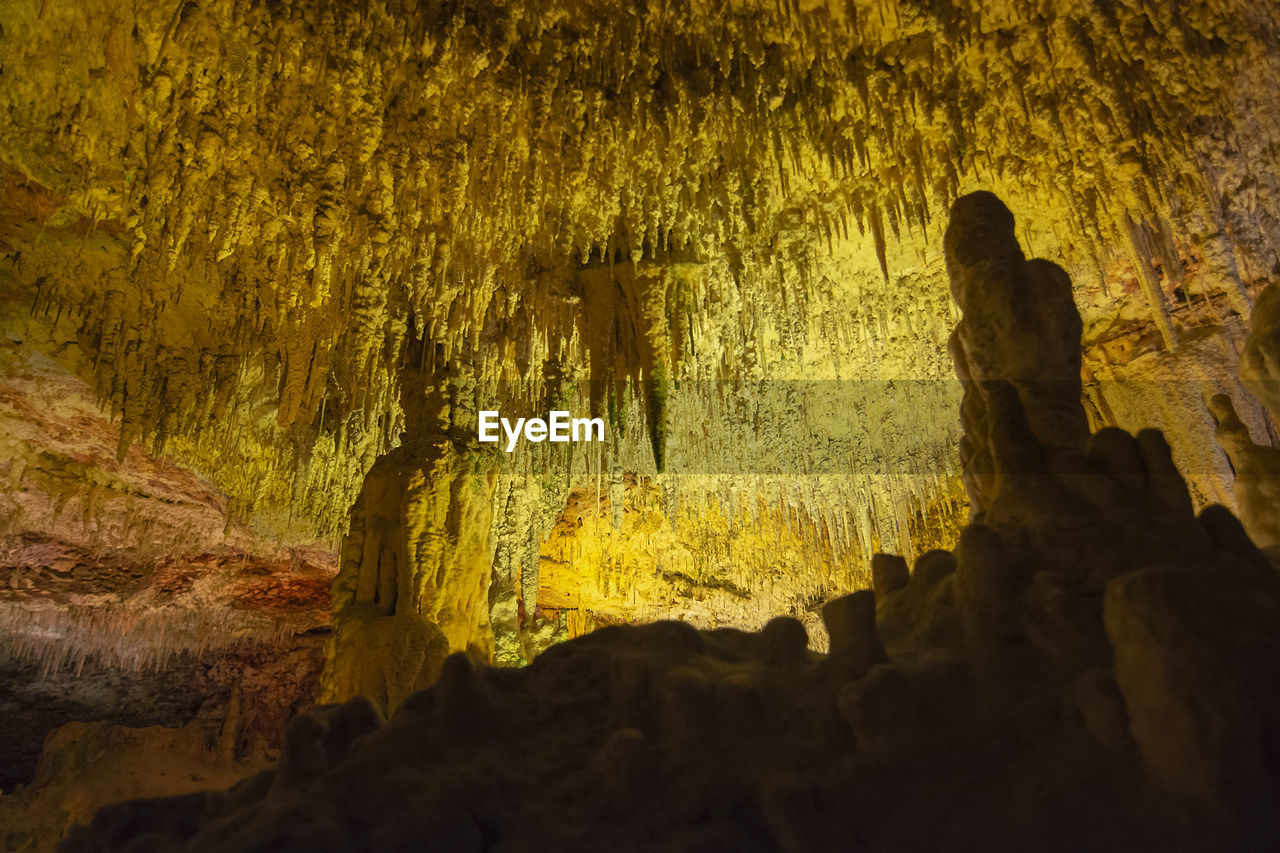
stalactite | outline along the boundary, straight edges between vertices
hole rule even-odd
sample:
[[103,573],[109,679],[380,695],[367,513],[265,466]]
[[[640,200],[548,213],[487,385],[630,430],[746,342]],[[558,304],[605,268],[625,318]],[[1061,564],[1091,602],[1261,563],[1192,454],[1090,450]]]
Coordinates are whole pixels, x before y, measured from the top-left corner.
[[[405,389],[400,363],[409,324],[425,341],[416,361],[428,373],[456,360],[475,362],[479,384],[512,405],[538,405],[569,387],[593,383],[574,403],[608,420],[610,448],[594,469],[550,453],[511,462],[559,496],[587,475],[615,530],[625,527],[626,472],[719,474],[723,480],[666,479],[679,514],[732,477],[764,477],[741,459],[775,461],[790,473],[830,473],[838,458],[857,481],[790,494],[805,555],[824,551],[828,508],[840,507],[842,546],[865,564],[877,542],[913,540],[950,505],[959,461],[942,452],[956,427],[929,417],[955,407],[945,390],[892,411],[859,399],[848,441],[826,449],[784,440],[766,405],[745,405],[726,384],[809,379],[938,380],[949,373],[941,344],[956,321],[935,256],[942,232],[937,216],[968,185],[987,182],[1019,208],[1062,211],[1050,253],[1073,275],[1086,327],[1100,339],[1155,325],[1169,347],[1191,320],[1165,295],[1176,283],[1217,322],[1249,310],[1249,289],[1274,266],[1277,223],[1262,213],[1279,191],[1266,176],[1279,151],[1271,90],[1277,63],[1253,41],[1280,28],[1275,10],[1242,2],[1180,5],[1176,31],[1159,23],[1172,5],[1119,3],[1095,13],[883,3],[861,9],[786,2],[637,12],[628,26],[579,25],[616,18],[617,10],[598,3],[497,5],[492,20],[464,6],[406,11],[387,3],[240,10],[228,0],[210,0],[181,10],[145,4],[106,16],[97,4],[49,4],[40,22],[18,15],[0,38],[8,126],[0,132],[0,167],[49,187],[50,215],[12,268],[56,328],[69,305],[103,405],[118,419],[121,455],[138,441],[206,470],[239,513],[278,516],[332,538],[341,532],[368,468],[400,440]],[[131,62],[63,36],[117,16]],[[723,445],[684,427],[707,414],[761,419]],[[765,512],[744,493],[717,499],[723,519]],[[523,560],[521,600],[537,607],[537,562]],[[816,403],[777,410],[811,424],[833,416]],[[503,535],[510,550],[549,523],[546,517]],[[945,480],[923,485],[913,466],[933,459]],[[1134,279],[1148,306],[1137,312],[1124,288]],[[867,423],[895,440],[877,445],[860,432]]]
[[184,657],[195,658],[210,650],[261,645],[277,645],[292,629],[269,615],[220,609],[212,612],[192,607],[87,606],[39,607],[6,602],[0,605],[0,631],[6,638],[5,658],[14,661],[31,661],[37,663],[43,678],[65,670],[80,674],[87,664],[132,672],[157,671]]

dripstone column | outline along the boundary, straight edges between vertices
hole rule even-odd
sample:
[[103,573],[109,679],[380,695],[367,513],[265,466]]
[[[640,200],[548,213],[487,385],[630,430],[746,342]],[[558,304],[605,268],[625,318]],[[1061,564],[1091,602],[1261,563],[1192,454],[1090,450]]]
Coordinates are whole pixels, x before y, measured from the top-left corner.
[[393,711],[408,695],[433,684],[448,653],[465,650],[488,662],[493,654],[493,633],[489,622],[488,593],[491,571],[490,529],[497,467],[487,463],[476,439],[473,378],[465,367],[453,365],[435,373],[407,368],[401,373],[405,427],[399,446],[375,462],[351,511],[350,529],[342,544],[339,573],[332,586],[333,627],[321,689],[321,702],[340,702],[357,695],[365,695],[385,712]]
[[989,383],[1003,381],[1014,387],[1034,438],[1051,451],[1081,452],[1090,434],[1081,401],[1081,322],[1067,274],[1053,263],[1038,259],[1027,261],[1016,239],[1013,215],[993,193],[977,191],[956,201],[945,237],[945,253],[952,293],[963,314],[948,344],[965,391],[961,414],[965,431],[960,450],[973,521],[980,520],[993,499],[994,471],[990,437],[993,414],[986,388]]

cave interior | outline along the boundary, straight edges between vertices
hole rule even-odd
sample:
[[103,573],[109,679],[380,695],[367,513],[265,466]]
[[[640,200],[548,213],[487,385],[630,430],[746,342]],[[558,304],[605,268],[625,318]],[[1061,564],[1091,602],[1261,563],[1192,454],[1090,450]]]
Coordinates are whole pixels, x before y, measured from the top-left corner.
[[[1280,9],[1247,0],[0,0],[0,842],[5,850],[1280,850]],[[582,421],[557,438],[553,413]]]

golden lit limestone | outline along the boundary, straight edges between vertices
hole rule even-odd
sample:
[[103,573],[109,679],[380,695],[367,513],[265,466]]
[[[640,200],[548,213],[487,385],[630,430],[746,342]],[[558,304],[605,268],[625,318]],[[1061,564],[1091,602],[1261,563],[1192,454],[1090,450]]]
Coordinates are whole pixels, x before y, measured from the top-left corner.
[[1229,396],[1220,394],[1210,399],[1209,406],[1217,423],[1217,440],[1229,458],[1234,473],[1233,490],[1241,519],[1252,540],[1262,548],[1273,554],[1280,548],[1280,448],[1255,443],[1248,428],[1241,420]]
[[1273,283],[1261,293],[1249,316],[1249,330],[1240,359],[1239,372],[1241,380],[1247,389],[1258,398],[1273,415],[1280,412],[1280,288]]
[[[605,627],[548,649],[525,668],[493,668],[464,653],[447,658],[435,685],[406,699],[386,724],[367,698],[322,708],[291,723],[278,768],[229,792],[127,804],[102,812],[66,844],[72,853],[134,848],[143,842],[195,851],[414,847],[427,837],[446,849],[666,849],[935,851],[941,839],[956,849],[1247,850],[1272,848],[1280,830],[1275,804],[1280,778],[1273,747],[1280,735],[1280,579],[1228,510],[1216,505],[1194,515],[1191,497],[1160,432],[1105,428],[1072,445],[1085,418],[1082,402],[1008,375],[1027,355],[999,351],[1000,340],[1046,339],[1046,356],[1069,358],[1075,308],[1056,299],[1028,317],[1014,299],[968,300],[990,333],[971,328],[957,349],[988,373],[980,387],[991,467],[984,522],[965,525],[953,553],[931,550],[914,562],[883,554],[872,560],[874,586],[821,604],[831,653],[815,653],[799,620],[778,615],[754,633],[724,626],[700,631],[681,621]],[[980,281],[992,297],[1020,292],[1042,264],[1025,261],[998,199],[967,197],[954,204],[949,255],[1012,259],[1015,264],[951,266],[959,291]]]
[[[1249,425],[1241,418],[1230,395],[1217,393],[1208,403],[1216,424],[1216,439],[1230,460],[1234,476],[1232,488],[1244,525],[1252,539],[1274,557],[1280,547],[1280,451],[1270,443],[1256,443]],[[1248,335],[1244,343],[1239,365],[1239,379],[1275,418],[1280,410],[1280,289],[1273,284],[1263,291],[1250,314]],[[1264,424],[1269,431],[1275,430],[1273,424]]]
[[[231,516],[285,539],[342,536],[365,475],[405,430],[403,352],[411,338],[427,340],[414,362],[427,371],[459,358],[475,364],[478,403],[494,396],[544,412],[556,398],[587,400],[579,414],[630,427],[592,468],[566,455],[526,456],[512,464],[543,496],[523,503],[529,523],[491,529],[507,562],[536,553],[571,490],[663,472],[663,509],[713,505],[674,548],[686,551],[737,509],[816,532],[795,577],[823,575],[827,565],[889,548],[910,557],[954,539],[959,497],[954,387],[904,404],[900,383],[950,380],[944,346],[958,315],[948,295],[941,212],[960,194],[983,187],[999,193],[1018,216],[1022,244],[1070,274],[1092,360],[1143,371],[1193,365],[1207,372],[1205,395],[1157,391],[1095,406],[1093,425],[1163,426],[1182,463],[1213,429],[1206,413],[1188,420],[1186,401],[1217,392],[1234,367],[1233,329],[1280,248],[1280,107],[1277,9],[1244,0],[912,4],[695,2],[623,8],[598,0],[499,0],[483,5],[212,1],[188,4],[9,0],[0,37],[2,275],[25,339],[47,352],[82,353],[104,408],[120,420],[119,449],[141,440],[208,476],[228,497]],[[850,450],[792,440],[763,421],[755,449],[800,471],[853,470],[844,485],[797,483],[785,489],[723,469],[724,443],[697,432],[704,411],[726,411],[752,429],[769,382],[895,382],[857,414],[868,440]],[[1187,469],[1197,505],[1230,497],[1224,461]],[[727,573],[763,579],[753,596],[799,601],[813,584],[751,574],[751,559]],[[520,570],[521,599],[500,598],[507,622],[537,618],[537,570]],[[803,404],[787,411],[803,422],[828,419],[827,406]]]
[[[1015,210],[1053,210],[1058,221],[1023,236],[1072,275],[1090,340],[1148,327],[1171,343],[1222,309],[1242,311],[1276,248],[1277,136],[1275,9],[1246,2],[983,5],[699,3],[619,11],[609,3],[495,2],[480,12],[386,2],[325,8],[297,0],[265,6],[218,0],[196,5],[9,2],[0,47],[6,77],[0,160],[23,184],[48,190],[48,206],[25,206],[13,266],[36,311],[83,328],[104,401],[124,419],[123,440],[178,446],[236,495],[238,514],[338,534],[364,471],[397,437],[398,363],[409,317],[443,357],[472,356],[485,377],[518,380],[534,398],[549,374],[606,381],[615,364],[649,417],[654,462],[666,464],[661,413],[673,408],[676,385],[691,377],[790,374],[865,376],[886,359],[905,377],[934,376],[951,319],[938,253],[944,207],[962,192],[982,185],[1000,191]],[[657,262],[646,275],[680,285],[627,294],[625,312],[596,314],[599,299],[576,288],[574,268],[593,259],[600,267]],[[681,265],[724,266],[726,280],[710,285]]]
[[492,659],[494,642],[489,613],[491,566],[490,536],[496,468],[478,448],[474,435],[464,435],[451,418],[466,424],[465,406],[453,406],[467,387],[466,372],[443,371],[434,375],[414,370],[419,383],[406,401],[409,427],[400,446],[379,459],[369,471],[351,513],[350,530],[342,545],[340,570],[333,587],[333,635],[328,649],[321,696],[327,701],[342,701],[358,694],[368,697],[386,712],[394,709],[412,692],[432,684],[445,657],[452,651],[465,650],[484,660]]

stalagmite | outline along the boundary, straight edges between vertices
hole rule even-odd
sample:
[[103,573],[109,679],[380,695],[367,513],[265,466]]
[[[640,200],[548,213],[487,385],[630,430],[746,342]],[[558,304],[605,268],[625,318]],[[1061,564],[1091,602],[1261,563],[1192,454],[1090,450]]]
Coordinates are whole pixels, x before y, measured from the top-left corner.
[[1280,449],[1255,443],[1247,427],[1240,419],[1230,398],[1220,394],[1210,399],[1209,406],[1217,423],[1217,440],[1229,457],[1234,473],[1233,490],[1242,521],[1252,540],[1271,555],[1273,560],[1280,559],[1280,503]]
[[954,297],[963,315],[951,337],[950,349],[966,393],[962,409],[965,432],[961,447],[972,517],[979,520],[996,498],[994,477],[1002,461],[997,458],[998,432],[1009,426],[998,421],[1005,414],[988,397],[1004,382],[1014,390],[1035,440],[1054,451],[1079,452],[1089,432],[1081,405],[1080,352],[1081,322],[1071,294],[1070,280],[1060,268],[1041,260],[1026,261],[1015,237],[1013,215],[993,194],[982,192],[966,196],[956,203],[946,235],[946,258]]
[[[216,727],[240,762],[279,747],[281,730],[250,747],[236,714],[258,735],[311,701],[365,694],[382,714],[441,677],[448,719],[535,730],[500,676],[446,653],[518,667],[598,627],[677,619],[694,628],[612,633],[590,666],[628,668],[627,644],[657,648],[661,662],[620,688],[640,710],[584,753],[544,754],[526,733],[505,747],[546,802],[545,763],[595,768],[616,812],[681,775],[660,760],[699,742],[708,708],[737,704],[743,728],[769,732],[770,695],[788,691],[857,752],[815,748],[821,760],[884,763],[909,778],[937,729],[990,760],[983,727],[1034,733],[1042,724],[971,684],[931,701],[937,683],[998,681],[1021,667],[1067,688],[1032,698],[1085,724],[1061,739],[1106,739],[1126,773],[1135,749],[1196,798],[1239,802],[1221,779],[1257,773],[1247,754],[1271,736],[1244,731],[1222,756],[1192,735],[1161,738],[1151,722],[1173,700],[1188,728],[1221,722],[1196,694],[1218,658],[1197,658],[1195,615],[1161,573],[1118,583],[1141,566],[1217,560],[1228,542],[1256,562],[1214,501],[1230,505],[1259,545],[1274,539],[1273,424],[1234,377],[1277,404],[1273,284],[1280,243],[1280,4],[1250,0],[1108,0],[1104,3],[868,0],[333,2],[318,0],[5,0],[0,18],[0,651],[0,705],[34,725],[0,725],[0,787],[17,782],[51,728],[82,706],[65,678],[47,703],[43,684],[76,667],[104,720],[119,679],[150,689],[178,671],[193,685],[179,715],[131,708],[131,721]],[[684,814],[766,826],[767,847],[821,848],[799,816],[829,795],[854,809],[830,846],[913,847],[876,821],[879,803],[930,810],[940,789],[888,783],[859,763],[853,788],[817,793],[767,769],[713,803],[697,799],[626,836],[665,846],[751,848],[750,838],[661,835]],[[366,707],[298,724],[278,796],[382,730]],[[606,423],[605,441],[580,447],[519,440],[510,452],[475,443],[475,411],[522,417],[561,411]],[[490,816],[452,803],[394,814],[440,846],[491,845]],[[240,674],[303,649],[295,690],[258,709]],[[1005,717],[955,724],[936,709],[973,699]],[[627,847],[570,831],[530,847]],[[1254,700],[1237,668],[1221,687],[1241,707]],[[0,847],[49,847],[53,836],[12,834]],[[581,688],[585,708],[614,696],[597,679]],[[1142,682],[1170,646],[1186,660]],[[532,674],[540,710],[564,698]],[[939,672],[916,672],[913,654],[944,660]],[[81,818],[46,800],[50,825]],[[1046,839],[1018,837],[1003,846],[1043,848]]]
[[1241,380],[1250,392],[1254,394],[1273,415],[1279,417],[1280,409],[1280,288],[1273,284],[1264,290],[1253,307],[1249,319],[1249,333],[1241,355],[1239,371]]
[[448,654],[463,649],[486,661],[492,659],[494,639],[489,610],[492,549],[488,545],[497,471],[487,471],[474,431],[473,381],[466,366],[447,365],[432,374],[415,368],[418,360],[410,355],[406,372],[405,427],[399,447],[374,463],[352,510],[350,534],[342,542],[340,570],[333,587],[333,634],[327,653],[321,697],[335,703],[358,695],[369,698],[385,713],[396,709],[409,694],[434,682]]
[[[981,388],[990,468],[984,522],[965,526],[955,552],[929,551],[908,575],[900,557],[876,557],[875,588],[833,598],[822,609],[831,639],[830,655],[814,653],[803,625],[789,617],[774,618],[758,634],[728,628],[700,631],[675,621],[603,628],[551,648],[522,670],[487,668],[466,652],[449,656],[434,687],[408,697],[386,725],[363,697],[294,720],[278,767],[225,792],[113,806],[68,841],[68,851],[128,850],[141,841],[191,850],[237,849],[386,848],[432,838],[457,849],[633,846],[821,850],[932,850],[939,844],[1011,849],[1031,839],[1050,849],[1262,850],[1280,836],[1273,803],[1280,780],[1274,753],[1280,713],[1271,685],[1280,670],[1280,579],[1228,510],[1210,506],[1198,516],[1160,433],[1105,429],[1080,439],[1083,407],[1054,385],[1050,393],[998,375],[1001,334],[1024,340],[1036,323],[1058,361],[1067,356],[1060,305],[1020,326],[1017,302],[987,300],[985,336],[971,334],[959,350],[989,372]],[[952,265],[958,291],[982,281],[996,294],[1027,285],[1027,273],[1006,213],[994,198],[957,201],[947,250],[959,262],[985,251],[988,266]],[[994,215],[997,232],[974,227]]]

